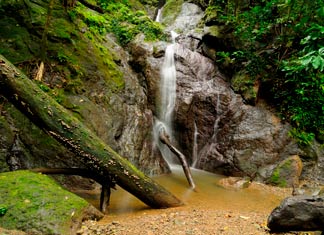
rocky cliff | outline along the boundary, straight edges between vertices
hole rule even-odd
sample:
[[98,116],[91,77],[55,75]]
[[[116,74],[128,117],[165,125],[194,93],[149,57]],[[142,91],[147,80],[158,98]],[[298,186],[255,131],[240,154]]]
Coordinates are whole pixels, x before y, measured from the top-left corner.
[[[148,107],[147,97],[145,89],[142,85],[140,76],[133,71],[128,64],[129,55],[117,42],[115,37],[109,33],[98,34],[87,21],[101,18],[101,14],[90,9],[79,3],[73,8],[65,8],[61,1],[28,0],[26,1],[7,1],[1,3],[1,53],[25,71],[30,78],[34,78],[41,60],[42,50],[46,50],[47,57],[42,81],[38,81],[40,87],[81,120],[107,143],[123,156],[149,174],[157,174],[167,171],[167,167],[160,155],[153,151],[151,133],[153,121],[152,111]],[[0,143],[1,149],[0,155],[1,171],[7,171],[11,168],[15,169],[41,167],[80,167],[80,163],[74,161],[73,154],[42,132],[3,98],[1,98],[1,139]],[[44,48],[43,39],[46,29],[47,35],[46,48]],[[76,15],[78,7],[84,15]],[[137,7],[144,8],[139,2]],[[47,14],[51,9],[51,15]]]
[[[47,57],[42,81],[36,81],[42,89],[52,95],[61,104],[68,109],[116,151],[148,174],[159,174],[168,171],[168,167],[155,146],[152,133],[154,118],[158,112],[160,70],[167,41],[148,42],[147,37],[147,27],[140,28],[138,36],[130,41],[128,33],[137,29],[127,24],[114,21],[107,21],[105,15],[88,8],[81,3],[66,9],[59,0],[22,0],[0,2],[1,14],[0,19],[1,53],[25,71],[30,78],[34,78],[42,59],[42,54],[45,49]],[[203,9],[207,6],[206,1],[191,1],[197,4],[181,1],[167,1],[162,13],[161,23],[165,25],[167,34],[172,30],[179,33],[175,47],[175,54],[177,77],[177,97],[174,115],[174,126],[177,145],[185,154],[191,164],[200,169],[231,175],[246,175],[267,182],[272,182],[274,169],[287,158],[297,154],[302,160],[304,167],[302,175],[306,178],[324,179],[322,150],[314,146],[301,149],[288,134],[290,125],[281,121],[263,101],[250,102],[229,83],[229,78],[220,72],[213,56],[219,39],[211,36],[211,20],[205,26],[206,16]],[[12,169],[40,167],[71,167],[80,166],[71,153],[41,131],[4,99],[0,97],[0,158],[1,172]],[[148,10],[153,19],[155,7],[146,2],[129,1],[134,11],[141,20],[146,17],[142,12]],[[114,28],[110,31],[105,29],[114,22],[128,27],[126,31],[122,28]],[[48,38],[44,45],[44,37]],[[96,0],[89,3],[96,4]]]
[[[230,175],[248,176],[261,181],[276,184],[282,184],[277,180],[278,175],[274,176],[274,169],[293,156],[299,156],[297,162],[292,164],[297,166],[287,170],[298,178],[303,167],[303,178],[323,180],[321,172],[323,159],[323,153],[315,142],[311,147],[300,147],[293,138],[289,135],[290,125],[279,118],[274,111],[265,101],[260,99],[252,104],[246,98],[246,94],[238,92],[229,81],[233,79],[221,73],[214,58],[210,53],[217,47],[217,43],[220,39],[216,37],[210,37],[210,28],[214,26],[208,21],[208,27],[204,23],[207,17],[199,6],[192,3],[184,2],[179,8],[166,5],[162,12],[162,23],[168,23],[167,31],[175,31],[179,33],[174,48],[175,52],[177,83],[177,97],[174,115],[174,128],[178,146],[184,152],[192,166],[209,171]],[[160,43],[148,44],[139,38],[130,45],[133,53],[134,64],[140,64],[146,81],[150,96],[156,95],[151,102],[156,104],[160,98],[158,86],[159,84],[156,80],[166,45]],[[139,57],[137,51],[145,51]],[[299,165],[300,157],[304,163]],[[294,185],[290,183],[285,186]],[[175,20],[170,22],[170,18]]]

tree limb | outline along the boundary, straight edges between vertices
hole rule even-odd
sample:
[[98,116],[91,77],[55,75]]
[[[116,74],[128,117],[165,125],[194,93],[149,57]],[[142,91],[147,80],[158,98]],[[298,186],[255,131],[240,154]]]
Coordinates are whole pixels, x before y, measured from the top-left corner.
[[195,189],[195,184],[193,180],[191,172],[185,157],[179,150],[172,145],[168,135],[167,134],[164,129],[162,129],[159,134],[159,137],[162,143],[166,145],[178,158],[179,159],[183,169],[188,182],[192,189]]

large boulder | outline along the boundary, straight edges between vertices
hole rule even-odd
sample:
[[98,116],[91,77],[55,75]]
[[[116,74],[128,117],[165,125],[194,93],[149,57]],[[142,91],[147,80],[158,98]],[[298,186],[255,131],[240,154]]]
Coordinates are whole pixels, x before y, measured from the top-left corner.
[[271,232],[301,231],[324,231],[324,198],[316,196],[298,196],[294,197],[290,197],[283,200],[279,207],[275,208],[270,215],[268,219],[268,226]]
[[100,219],[104,215],[83,199],[69,192],[62,188],[52,179],[44,175],[27,171],[15,171],[0,174],[0,205],[7,211],[0,218],[0,227],[8,229],[15,229],[24,231],[30,234],[75,234],[80,226],[82,221],[86,219]]
[[289,157],[281,162],[275,167],[270,176],[268,181],[269,183],[277,186],[286,187],[290,187],[297,188],[299,185],[299,177],[301,176],[302,170],[302,162],[299,156],[295,155],[290,157]]
[[[291,153],[296,154],[300,151],[295,143],[288,135],[289,125],[281,122],[280,119],[263,107],[256,107],[245,104],[243,99],[235,93],[212,61],[199,53],[188,49],[177,43],[175,51],[177,74],[177,102],[175,110],[175,125],[180,145],[188,156],[192,156],[192,161],[196,167],[210,171],[228,174],[240,174],[252,176],[256,174],[263,167],[270,166],[279,160],[289,157]],[[195,152],[193,154],[193,146],[197,146]]]

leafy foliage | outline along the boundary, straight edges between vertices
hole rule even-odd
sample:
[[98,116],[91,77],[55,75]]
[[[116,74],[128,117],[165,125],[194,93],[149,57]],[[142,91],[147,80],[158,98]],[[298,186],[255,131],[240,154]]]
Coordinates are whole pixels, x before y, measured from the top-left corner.
[[250,75],[252,85],[257,80],[261,80],[267,87],[268,92],[267,96],[268,100],[278,107],[284,119],[289,120],[294,127],[290,134],[298,139],[301,144],[309,144],[313,138],[324,139],[324,41],[324,0],[307,1],[303,0],[258,0],[247,3],[228,0],[212,0],[206,13],[217,12],[217,20],[219,25],[224,25],[232,29],[233,47],[226,51],[219,51],[216,56],[221,63],[226,62],[232,66],[232,71],[244,70]]

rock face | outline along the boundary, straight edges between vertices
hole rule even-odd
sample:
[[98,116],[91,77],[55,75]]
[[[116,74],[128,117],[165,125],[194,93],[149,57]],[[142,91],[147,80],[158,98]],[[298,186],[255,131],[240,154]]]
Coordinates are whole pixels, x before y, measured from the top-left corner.
[[[253,106],[245,104],[241,96],[235,93],[227,82],[225,76],[221,74],[213,61],[203,55],[199,44],[201,37],[190,29],[183,34],[179,36],[174,47],[175,52],[177,83],[177,97],[174,115],[174,131],[180,150],[188,157],[188,161],[195,167],[209,171],[231,175],[257,177],[262,181],[268,179],[277,163],[291,156],[301,152],[296,143],[288,136],[289,126],[261,105]],[[144,56],[138,58],[134,57],[134,61],[141,60],[142,68],[149,94],[155,94],[155,98],[150,101],[155,105],[159,99],[158,87],[160,83],[155,79],[159,79],[158,72],[163,58],[154,56],[154,48],[161,50],[161,44],[148,44],[142,41],[135,41],[131,49],[147,51]],[[177,23],[168,29],[177,31]],[[186,17],[180,14],[175,22]],[[195,13],[200,16],[198,9]]]
[[212,61],[197,52],[189,50],[178,44],[176,48],[177,70],[177,81],[178,89],[177,103],[175,111],[175,128],[178,132],[178,137],[179,143],[185,152],[187,156],[192,156],[192,162],[198,168],[214,172],[216,171],[227,174],[245,174],[251,176],[255,175],[259,169],[270,165],[281,159],[284,159],[290,155],[298,153],[297,145],[287,136],[289,126],[280,122],[278,118],[262,107],[257,107],[245,105],[242,98],[234,93],[230,86],[224,81],[224,77],[221,75]]
[[282,202],[280,206],[274,209],[268,219],[268,226],[272,232],[298,231],[324,231],[324,197],[299,196],[287,198]]
[[30,234],[75,234],[80,226],[82,221],[86,219],[100,219],[104,215],[83,199],[65,190],[58,185],[50,178],[44,175],[39,174],[26,171],[15,171],[15,172],[0,173],[0,205],[4,206],[7,210],[5,214],[0,217],[0,227],[8,229],[15,229],[22,230]]
[[[78,21],[80,25],[72,23],[61,1],[54,0],[51,22],[52,27],[48,34],[48,57],[61,57],[61,63],[53,62],[45,67],[43,81],[40,85],[55,97],[64,106],[85,123],[92,130],[118,153],[129,160],[147,174],[158,174],[169,171],[159,152],[154,152],[152,137],[153,114],[149,107],[145,90],[141,83],[141,75],[135,73],[128,64],[129,54],[114,42],[110,35],[104,35],[99,39],[91,34],[91,30],[83,23]],[[22,169],[38,167],[83,167],[80,163],[74,160],[73,154],[45,134],[1,97],[0,98],[0,172],[12,169]],[[24,68],[23,60],[29,62],[27,74],[31,79],[35,71],[33,59],[38,57],[41,44],[40,40],[46,20],[48,1],[44,0],[26,1],[7,1],[0,4],[2,10],[0,29],[4,50],[3,54],[14,63]],[[65,66],[64,72],[60,71],[61,65]]]

